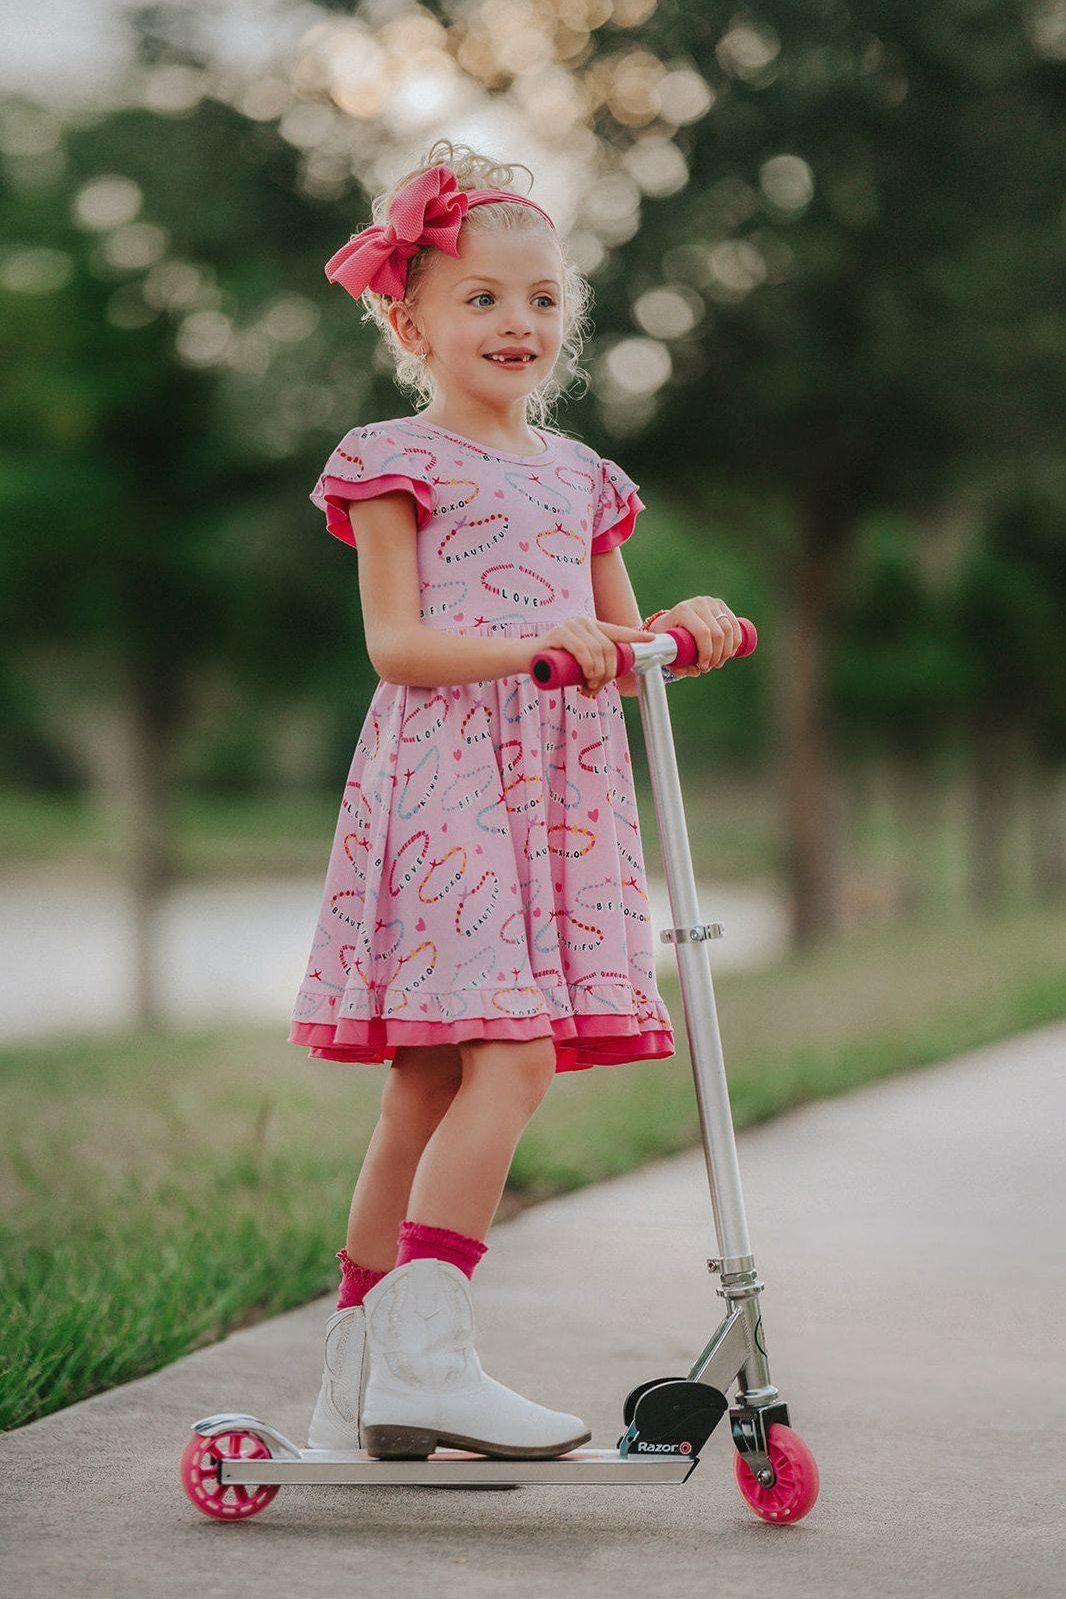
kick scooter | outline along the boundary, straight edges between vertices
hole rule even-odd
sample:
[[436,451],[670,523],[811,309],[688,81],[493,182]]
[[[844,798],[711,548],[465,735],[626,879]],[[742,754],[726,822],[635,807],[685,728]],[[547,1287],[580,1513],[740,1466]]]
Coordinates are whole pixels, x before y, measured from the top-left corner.
[[[720,1277],[725,1316],[685,1376],[658,1377],[637,1385],[624,1400],[622,1434],[615,1449],[580,1447],[549,1460],[495,1459],[459,1449],[439,1448],[427,1460],[379,1460],[363,1450],[348,1452],[301,1449],[272,1426],[244,1413],[221,1413],[198,1420],[181,1461],[182,1482],[192,1502],[207,1515],[223,1520],[244,1520],[267,1507],[283,1483],[490,1485],[686,1483],[699,1461],[699,1451],[727,1410],[732,1430],[735,1477],[741,1496],[760,1518],[778,1524],[798,1521],[812,1509],[819,1488],[818,1468],[809,1448],[790,1426],[787,1406],[771,1380],[759,1301],[764,1284],[758,1277],[749,1238],[707,946],[725,931],[720,923],[703,921],[699,910],[666,695],[665,668],[695,664],[698,645],[690,632],[679,627],[646,642],[616,642],[619,676],[634,671],[673,925],[659,932],[675,949],[718,1247],[707,1268]],[[584,675],[570,651],[547,648],[530,661],[530,677],[544,691],[584,682]],[[737,657],[752,653],[757,637],[753,624],[740,618],[743,638]],[[732,1406],[725,1395],[735,1379],[739,1385]]]

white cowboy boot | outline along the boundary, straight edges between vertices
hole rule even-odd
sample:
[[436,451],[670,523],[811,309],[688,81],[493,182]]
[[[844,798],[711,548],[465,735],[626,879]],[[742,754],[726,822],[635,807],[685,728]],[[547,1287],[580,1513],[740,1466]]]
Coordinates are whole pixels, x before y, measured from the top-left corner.
[[368,1362],[365,1334],[365,1313],[362,1305],[355,1305],[333,1312],[326,1324],[325,1355],[322,1382],[308,1432],[308,1448],[347,1452],[361,1449],[360,1415],[368,1372]]
[[471,1285],[466,1273],[451,1262],[427,1256],[407,1262],[384,1275],[364,1297],[370,1368],[361,1410],[362,1445],[372,1457],[386,1459],[426,1459],[440,1444],[502,1458],[555,1458],[589,1440],[592,1434],[578,1416],[537,1405],[484,1374],[473,1343],[474,1325]]

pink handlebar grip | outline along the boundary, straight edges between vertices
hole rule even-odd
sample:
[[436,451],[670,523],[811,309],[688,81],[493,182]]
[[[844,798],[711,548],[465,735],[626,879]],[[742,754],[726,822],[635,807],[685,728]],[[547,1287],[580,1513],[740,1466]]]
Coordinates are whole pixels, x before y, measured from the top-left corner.
[[[536,686],[543,690],[585,683],[584,673],[577,660],[567,649],[548,648],[533,656],[530,662],[529,673]],[[677,653],[671,667],[694,665],[698,658],[698,648],[694,636],[684,627],[668,630],[677,643]],[[746,618],[737,617],[742,635],[741,645],[731,659],[738,659],[753,653],[757,643],[757,634],[754,624]],[[615,640],[618,661],[616,676],[622,676],[632,668],[634,656],[631,644]]]

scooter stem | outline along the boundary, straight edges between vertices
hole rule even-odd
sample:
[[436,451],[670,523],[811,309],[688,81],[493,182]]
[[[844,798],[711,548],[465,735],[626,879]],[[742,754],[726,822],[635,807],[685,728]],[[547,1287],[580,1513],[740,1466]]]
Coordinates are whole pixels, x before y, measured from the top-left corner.
[[758,1279],[751,1250],[707,942],[724,932],[720,923],[706,923],[700,915],[680,782],[661,663],[645,644],[634,648],[634,672],[673,926],[660,930],[660,938],[675,945],[684,1015],[720,1259],[708,1262],[711,1270],[721,1269],[723,1286],[717,1291],[729,1304],[729,1315],[690,1372],[692,1379],[740,1371],[741,1402],[767,1403],[776,1398],[761,1333],[758,1296],[763,1285]]

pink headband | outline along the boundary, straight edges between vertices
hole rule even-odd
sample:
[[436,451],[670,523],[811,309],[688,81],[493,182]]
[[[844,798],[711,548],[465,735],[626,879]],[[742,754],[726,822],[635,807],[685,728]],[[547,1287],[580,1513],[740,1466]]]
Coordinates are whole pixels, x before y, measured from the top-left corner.
[[405,293],[409,260],[427,244],[457,257],[459,230],[469,207],[497,200],[531,206],[555,229],[551,217],[532,200],[506,190],[460,190],[453,170],[443,164],[427,169],[400,190],[388,211],[388,225],[373,224],[352,237],[326,262],[325,273],[330,282],[338,282],[355,299],[367,288],[391,298],[402,298]]

